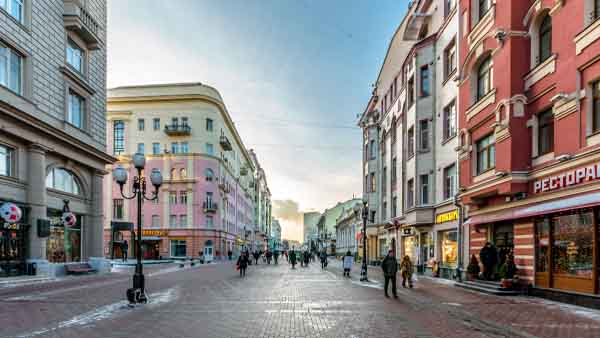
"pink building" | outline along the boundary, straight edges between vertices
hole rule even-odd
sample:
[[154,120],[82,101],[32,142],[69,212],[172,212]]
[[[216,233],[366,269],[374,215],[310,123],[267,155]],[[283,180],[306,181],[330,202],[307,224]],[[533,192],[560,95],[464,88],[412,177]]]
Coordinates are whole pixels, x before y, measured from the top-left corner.
[[[208,258],[226,256],[230,250],[235,256],[246,243],[251,243],[258,234],[256,230],[255,204],[256,194],[253,162],[233,124],[219,93],[213,87],[194,83],[123,87],[109,90],[108,100],[107,127],[108,151],[120,160],[115,165],[128,169],[130,181],[135,175],[136,170],[131,164],[131,155],[137,152],[145,153],[147,159],[145,172],[149,172],[156,168],[162,172],[164,179],[156,201],[144,201],[142,213],[142,254],[145,259],[196,257],[201,253]],[[104,235],[106,256],[121,258],[125,240],[129,243],[129,257],[135,256],[131,239],[137,223],[137,201],[123,199],[118,185],[109,176],[105,180],[105,209],[106,219]],[[124,188],[125,196],[130,195],[131,185],[129,181]]]

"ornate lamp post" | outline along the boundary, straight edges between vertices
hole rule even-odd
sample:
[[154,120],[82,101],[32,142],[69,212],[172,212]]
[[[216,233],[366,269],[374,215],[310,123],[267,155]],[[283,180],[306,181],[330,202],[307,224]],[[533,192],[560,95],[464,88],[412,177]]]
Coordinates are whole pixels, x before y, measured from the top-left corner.
[[366,244],[367,246],[366,237],[366,229],[368,216],[369,212],[367,199],[364,199],[362,208],[359,204],[354,205],[354,211],[357,216],[359,215],[362,209],[362,213],[363,226],[362,230],[363,252],[363,256],[361,268],[361,277],[360,281],[368,281],[367,270],[368,272]]
[[125,199],[132,199],[137,198],[137,224],[136,255],[137,261],[133,278],[133,288],[127,289],[127,297],[130,303],[147,303],[147,298],[145,291],[145,286],[141,253],[142,223],[141,219],[142,213],[141,211],[143,198],[150,201],[158,198],[158,192],[163,180],[162,175],[158,169],[153,169],[150,175],[150,180],[155,189],[151,197],[146,197],[146,178],[142,175],[142,171],[145,167],[145,156],[140,153],[133,154],[133,162],[134,166],[137,170],[137,174],[134,178],[132,190],[133,194],[127,197],[122,189],[127,181],[128,175],[127,171],[121,167],[117,167],[113,172],[113,176],[115,180],[119,185],[121,194]]

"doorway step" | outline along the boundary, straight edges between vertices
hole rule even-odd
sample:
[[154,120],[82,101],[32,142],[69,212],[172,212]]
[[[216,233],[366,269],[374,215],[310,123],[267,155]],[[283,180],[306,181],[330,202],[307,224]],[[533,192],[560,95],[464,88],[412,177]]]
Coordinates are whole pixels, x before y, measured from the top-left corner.
[[502,287],[500,282],[495,281],[477,280],[472,281],[467,281],[459,282],[455,283],[455,286],[470,290],[494,295],[505,296],[513,296],[521,294],[521,292],[517,290],[504,288]]

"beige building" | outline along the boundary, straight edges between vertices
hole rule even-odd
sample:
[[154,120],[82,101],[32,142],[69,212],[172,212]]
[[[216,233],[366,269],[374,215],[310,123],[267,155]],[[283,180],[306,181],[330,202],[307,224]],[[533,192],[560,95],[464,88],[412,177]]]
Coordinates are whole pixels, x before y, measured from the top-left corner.
[[[12,248],[0,257],[0,276],[24,274],[25,262],[37,262],[37,275],[59,275],[65,273],[65,264],[84,261],[99,269],[107,267],[102,262],[102,182],[106,165],[114,161],[113,157],[105,153],[106,0],[65,0],[23,1],[0,1],[0,203],[8,202],[16,204],[23,212],[24,216],[18,224],[0,223],[0,248]],[[67,204],[78,220],[72,225],[64,225],[61,218]]]

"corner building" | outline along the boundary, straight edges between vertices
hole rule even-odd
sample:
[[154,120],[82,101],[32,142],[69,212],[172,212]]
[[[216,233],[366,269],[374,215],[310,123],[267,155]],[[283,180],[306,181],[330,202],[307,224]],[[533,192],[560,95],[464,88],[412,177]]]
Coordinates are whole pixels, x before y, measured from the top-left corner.
[[[38,275],[65,275],[65,265],[87,262],[100,271],[108,267],[102,263],[102,182],[106,166],[116,159],[105,153],[106,51],[106,1],[100,0],[78,1],[74,0],[0,0],[0,203],[9,202],[16,204],[24,214],[19,224],[6,224],[0,221],[0,277],[24,274],[26,263],[36,263]],[[61,220],[66,204],[78,219],[75,225],[66,227]]]
[[599,257],[600,178],[597,166],[600,156],[600,65],[598,57],[600,53],[600,2],[591,0],[460,0],[460,42],[459,123],[460,198],[466,210],[469,253],[478,255],[485,242],[490,241],[499,249],[500,265],[508,252],[513,252],[521,281],[532,286],[535,293],[563,299],[567,298],[586,299],[599,292]]
[[[256,227],[255,206],[255,168],[250,155],[244,146],[220,95],[214,88],[198,83],[184,83],[111,88],[108,95],[107,131],[108,149],[119,159],[115,166],[121,166],[129,171],[129,180],[124,188],[126,195],[131,195],[131,181],[137,173],[130,159],[135,152],[145,153],[147,159],[145,171],[149,172],[155,168],[160,169],[164,179],[157,200],[143,202],[142,213],[142,254],[144,259],[197,257],[201,252],[207,259],[226,257],[229,250],[236,255],[250,239]],[[116,258],[121,256],[125,239],[129,242],[129,257],[135,256],[133,235],[137,222],[137,201],[124,199],[121,195],[118,184],[108,176],[105,180],[105,213],[107,221],[104,226],[105,255]],[[153,187],[148,186],[148,195],[153,191]]]

